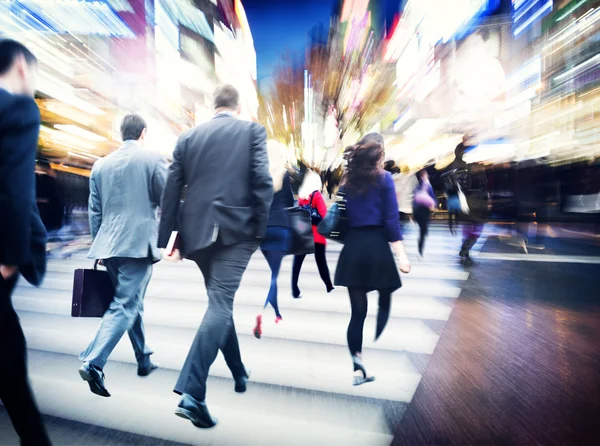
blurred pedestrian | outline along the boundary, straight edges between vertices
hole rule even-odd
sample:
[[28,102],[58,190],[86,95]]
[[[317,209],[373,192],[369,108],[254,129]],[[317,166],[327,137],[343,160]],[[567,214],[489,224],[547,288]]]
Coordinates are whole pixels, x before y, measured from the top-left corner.
[[481,235],[485,224],[488,218],[488,214],[489,194],[487,184],[487,179],[484,166],[475,163],[467,164],[463,158],[468,146],[460,143],[455,152],[457,157],[449,167],[451,169],[461,169],[460,178],[458,178],[458,182],[465,197],[468,208],[468,213],[461,212],[460,217],[463,222],[463,242],[459,255],[462,264],[467,267],[473,265],[473,261],[470,255],[470,251],[477,242]]
[[413,213],[415,220],[419,226],[420,232],[418,243],[418,249],[420,258],[422,259],[425,240],[427,235],[431,216],[437,205],[437,200],[432,186],[429,180],[429,176],[426,170],[421,170],[418,175],[418,184],[414,192],[413,207]]
[[348,288],[352,312],[347,332],[347,340],[355,372],[354,385],[360,385],[375,380],[367,372],[362,360],[363,329],[368,307],[367,293],[377,290],[379,294],[379,306],[375,339],[381,335],[389,318],[392,293],[401,287],[401,282],[394,256],[398,261],[401,271],[406,273],[410,271],[410,264],[405,254],[398,214],[398,207],[393,180],[390,174],[382,169],[384,153],[384,138],[376,132],[365,136],[356,144],[346,149],[347,172],[341,186],[346,198],[347,217],[350,229],[346,236],[335,275],[335,285]]
[[[286,161],[282,155],[279,147],[268,144],[269,167],[271,176],[273,180],[274,196],[269,212],[266,236],[261,245],[261,250],[270,267],[271,275],[270,286],[263,310],[270,304],[275,312],[277,324],[282,318],[278,304],[278,294],[277,281],[282,261],[285,255],[290,254],[292,235],[286,211],[285,209],[294,206],[294,200],[290,180],[290,175],[286,167]],[[256,325],[253,331],[255,337],[260,339],[262,335],[262,313],[256,317]]]
[[63,227],[65,211],[64,194],[55,172],[48,161],[41,160],[37,163],[36,170],[36,194],[38,207],[41,217],[46,229],[50,235],[55,234]]
[[107,269],[115,289],[114,297],[103,317],[102,322],[94,338],[85,351],[80,354],[80,360],[84,362],[79,371],[81,378],[87,382],[92,393],[105,397],[111,396],[105,386],[103,369],[110,355],[124,334],[128,333],[137,360],[139,376],[147,376],[159,366],[149,359],[153,352],[146,343],[143,319],[145,293],[152,275],[153,264],[162,259],[157,246],[158,230],[158,217],[157,213],[166,179],[167,161],[157,154],[143,149],[146,132],[146,123],[140,115],[131,114],[124,117],[120,129],[123,143],[118,150],[95,163],[90,178],[89,217],[91,234],[93,243],[88,254],[89,258],[102,260]]
[[[209,303],[174,390],[182,398],[175,413],[200,428],[214,427],[217,422],[210,414],[205,401],[207,380],[210,367],[221,350],[235,381],[235,392],[245,393],[249,374],[242,361],[233,318],[234,298],[250,259],[265,237],[273,193],[273,184],[268,168],[265,128],[259,124],[236,119],[241,110],[238,91],[230,85],[220,85],[214,93],[215,118],[182,135],[175,149],[164,194],[159,243],[162,248],[166,247],[174,230],[179,232],[181,249],[165,255],[174,261],[182,255],[196,262],[204,277]],[[187,186],[187,198],[183,203],[180,216],[180,201],[183,188]]]
[[40,124],[40,113],[34,99],[37,71],[36,57],[23,45],[13,40],[3,39],[0,44],[0,268],[0,398],[23,445],[42,446],[51,444],[28,381],[26,341],[17,315],[11,303],[11,296],[17,282],[19,271],[31,285],[39,286],[46,271],[46,232],[39,214],[35,199],[35,162]]
[[412,204],[414,191],[418,185],[418,181],[416,175],[410,172],[408,166],[405,165],[400,168],[400,172],[396,172],[393,176],[399,209],[400,220],[405,223],[410,221],[413,212],[413,208]]
[[326,188],[329,199],[331,200],[334,192],[335,183],[334,180],[334,174],[332,170],[332,166],[329,166],[326,172],[326,179],[325,177],[326,184]]
[[[323,219],[327,213],[327,207],[324,199],[320,191],[321,187],[321,183],[319,175],[312,171],[308,171],[299,190],[298,201],[299,206],[305,206],[316,210]],[[327,293],[333,291],[334,287],[331,280],[326,258],[326,239],[317,232],[317,225],[313,224],[312,228],[315,246],[315,258],[321,279],[325,286]],[[294,256],[292,276],[292,294],[294,298],[301,298],[302,294],[299,287],[299,277],[306,254]]]
[[468,181],[464,181],[466,178],[467,164],[463,159],[466,148],[465,144],[467,139],[465,135],[462,142],[455,148],[455,158],[451,164],[447,167],[445,172],[442,176],[444,187],[444,192],[446,196],[446,202],[448,214],[448,221],[449,229],[452,235],[456,235],[456,228],[458,217],[462,212],[460,200],[460,194],[463,193],[461,183],[468,189]]

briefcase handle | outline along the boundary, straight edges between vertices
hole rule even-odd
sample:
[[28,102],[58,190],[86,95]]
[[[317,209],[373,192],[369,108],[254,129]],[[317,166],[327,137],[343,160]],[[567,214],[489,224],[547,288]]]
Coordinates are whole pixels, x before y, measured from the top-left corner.
[[[100,264],[101,259],[96,259],[94,262],[94,268],[92,269],[97,270],[98,268],[98,267]],[[103,266],[105,266],[104,264]]]

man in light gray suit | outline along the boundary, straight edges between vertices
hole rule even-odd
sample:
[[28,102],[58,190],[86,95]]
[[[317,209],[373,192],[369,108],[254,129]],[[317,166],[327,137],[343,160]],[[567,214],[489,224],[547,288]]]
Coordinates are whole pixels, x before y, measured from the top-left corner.
[[103,368],[113,350],[124,334],[128,332],[138,364],[138,376],[147,376],[158,367],[149,359],[152,352],[145,342],[143,319],[143,299],[152,274],[152,265],[162,257],[157,247],[158,231],[157,213],[166,179],[167,169],[166,160],[157,154],[143,150],[142,145],[146,132],[146,123],[139,115],[126,115],[121,124],[121,131],[123,143],[120,149],[94,164],[90,180],[89,217],[93,243],[88,258],[103,260],[115,288],[115,296],[104,316],[95,338],[79,358],[85,362],[79,371],[80,375],[89,384],[91,392],[104,397],[111,396],[105,387]]

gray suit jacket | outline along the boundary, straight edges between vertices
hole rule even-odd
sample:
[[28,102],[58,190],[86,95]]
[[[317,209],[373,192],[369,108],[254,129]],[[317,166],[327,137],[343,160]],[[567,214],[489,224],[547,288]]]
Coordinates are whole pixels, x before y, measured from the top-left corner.
[[[181,136],[175,149],[162,201],[159,246],[166,247],[172,230],[179,230],[182,253],[187,256],[208,247],[217,240],[228,246],[252,239],[264,237],[273,193],[266,148],[266,131],[262,125],[236,119],[230,116],[221,114]],[[185,200],[181,206],[182,191],[187,187]]]
[[160,252],[157,247],[158,229],[157,211],[166,180],[167,163],[160,155],[144,150],[132,141],[125,141],[120,149],[95,163],[90,178],[89,217],[91,233],[93,241],[88,257],[94,259],[105,259],[118,257],[135,258],[145,258],[150,257],[155,261],[161,260]]

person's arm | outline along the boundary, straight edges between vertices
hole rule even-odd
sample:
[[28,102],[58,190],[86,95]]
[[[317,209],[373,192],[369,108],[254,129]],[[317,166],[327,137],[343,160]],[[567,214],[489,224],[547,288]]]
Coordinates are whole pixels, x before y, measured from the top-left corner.
[[2,263],[2,273],[3,277],[9,277],[16,273],[18,267],[29,263],[31,256],[31,237],[32,211],[35,207],[35,161],[40,123],[40,115],[39,110],[33,98],[22,96],[15,96],[10,107],[10,111],[2,124],[2,138],[0,138],[0,181],[3,185],[0,189],[6,191],[0,197],[3,216],[0,222],[2,229],[2,252],[0,256]]
[[399,210],[395,190],[394,183],[391,175],[386,174],[384,185],[384,204],[385,210],[384,221],[388,234],[389,239],[394,253],[400,264],[400,270],[405,273],[410,272],[410,263],[405,253],[399,218],[398,219]]
[[327,212],[327,206],[323,197],[321,193],[317,191],[313,196],[313,207],[316,208],[320,216],[324,218],[326,216]]
[[163,189],[161,203],[161,218],[159,228],[159,233],[158,248],[166,248],[170,239],[172,232],[177,230],[178,214],[182,191],[185,185],[183,166],[184,158],[187,145],[187,135],[183,134],[179,139],[173,154],[173,161],[169,168],[165,185]]
[[166,178],[167,180],[168,165],[166,160],[164,157],[160,157],[156,163],[154,167],[154,171],[152,176],[151,193],[151,199],[153,204],[160,206],[162,196],[165,188]]
[[398,216],[399,212],[397,199],[394,184],[390,174],[386,172],[383,188],[384,186],[384,222],[387,232],[389,241],[392,242],[401,241],[403,238],[401,232],[400,222]]
[[101,226],[102,220],[102,208],[100,192],[98,188],[97,179],[97,169],[93,168],[91,173],[89,182],[90,192],[88,203],[88,208],[90,231],[92,239],[95,239]]
[[273,184],[272,179],[269,173],[269,164],[266,147],[267,134],[265,129],[262,125],[254,123],[251,128],[251,165],[250,180],[251,204],[253,212],[253,222],[255,226],[255,238],[264,238],[266,231],[270,207],[273,199]]

